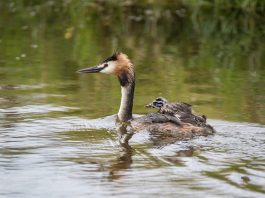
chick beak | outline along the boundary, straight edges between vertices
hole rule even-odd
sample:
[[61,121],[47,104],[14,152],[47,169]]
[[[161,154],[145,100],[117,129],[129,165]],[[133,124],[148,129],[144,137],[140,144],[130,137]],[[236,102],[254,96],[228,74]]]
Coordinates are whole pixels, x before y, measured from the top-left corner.
[[77,73],[96,73],[100,72],[103,68],[98,66],[93,66],[95,67],[91,67],[78,70]]
[[151,103],[146,105],[145,104],[145,108],[155,108],[153,104]]

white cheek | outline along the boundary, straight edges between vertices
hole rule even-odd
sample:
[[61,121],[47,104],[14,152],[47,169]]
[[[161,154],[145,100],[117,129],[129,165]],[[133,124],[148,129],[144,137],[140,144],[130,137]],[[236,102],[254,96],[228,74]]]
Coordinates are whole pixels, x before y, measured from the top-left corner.
[[116,66],[115,62],[111,61],[107,63],[108,65],[108,66],[100,71],[102,73],[110,74],[114,73],[115,69],[115,64]]

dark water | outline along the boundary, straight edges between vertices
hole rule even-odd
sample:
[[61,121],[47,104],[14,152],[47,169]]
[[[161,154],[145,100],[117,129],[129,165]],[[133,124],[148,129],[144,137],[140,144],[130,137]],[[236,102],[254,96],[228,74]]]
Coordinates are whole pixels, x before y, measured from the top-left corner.
[[[155,196],[166,197],[191,197],[195,195],[201,197],[263,197],[265,193],[265,61],[264,38],[257,32],[249,34],[234,33],[230,35],[225,33],[206,35],[193,30],[194,22],[189,21],[172,24],[163,23],[163,27],[148,21],[137,24],[109,23],[107,18],[75,18],[75,15],[60,17],[49,10],[36,14],[34,9],[24,11],[14,10],[16,4],[1,7],[0,20],[0,190],[0,197],[151,197]],[[118,135],[115,129],[115,114],[118,110],[120,99],[120,90],[116,77],[104,75],[78,75],[75,71],[84,66],[95,65],[116,50],[121,50],[129,55],[136,67],[136,88],[134,110],[135,115],[147,113],[143,106],[159,95],[174,101],[185,101],[193,104],[196,112],[205,114],[209,117],[209,121],[217,130],[216,136],[203,137],[161,146],[146,132],[135,134],[130,141],[131,148],[121,146],[118,141]]]

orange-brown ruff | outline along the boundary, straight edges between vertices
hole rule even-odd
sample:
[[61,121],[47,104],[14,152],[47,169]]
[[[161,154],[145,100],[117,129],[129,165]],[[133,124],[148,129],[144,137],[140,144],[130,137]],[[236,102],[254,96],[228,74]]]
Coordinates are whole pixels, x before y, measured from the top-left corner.
[[[135,81],[134,66],[126,55],[120,52],[114,54],[106,59],[98,65],[93,67],[85,68],[78,71],[81,73],[101,73],[112,74],[118,77],[120,83],[121,89],[121,101],[119,110],[118,115],[118,119],[119,123],[123,123],[123,129],[125,125],[125,127],[128,132],[138,132],[143,130],[147,130],[153,133],[162,134],[173,138],[177,140],[189,139],[195,136],[204,136],[209,135],[214,133],[215,131],[212,126],[206,123],[206,118],[204,124],[200,126],[185,122],[174,115],[166,114],[162,112],[151,113],[134,119],[132,115]],[[191,118],[188,110],[184,116],[187,118]]]
[[116,53],[117,63],[117,64],[114,70],[114,74],[118,76],[119,76],[125,73],[128,74],[134,74],[134,67],[130,60],[129,60],[127,55],[122,53]]

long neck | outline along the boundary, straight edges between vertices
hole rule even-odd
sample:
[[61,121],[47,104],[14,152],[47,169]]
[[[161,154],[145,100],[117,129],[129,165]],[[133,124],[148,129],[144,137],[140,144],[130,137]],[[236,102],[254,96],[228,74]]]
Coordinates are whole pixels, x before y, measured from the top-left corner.
[[134,94],[135,82],[134,77],[134,73],[131,77],[130,75],[128,80],[128,76],[119,77],[120,82],[121,86],[121,101],[119,110],[118,115],[119,120],[123,122],[125,122],[131,119],[132,119],[132,113]]

